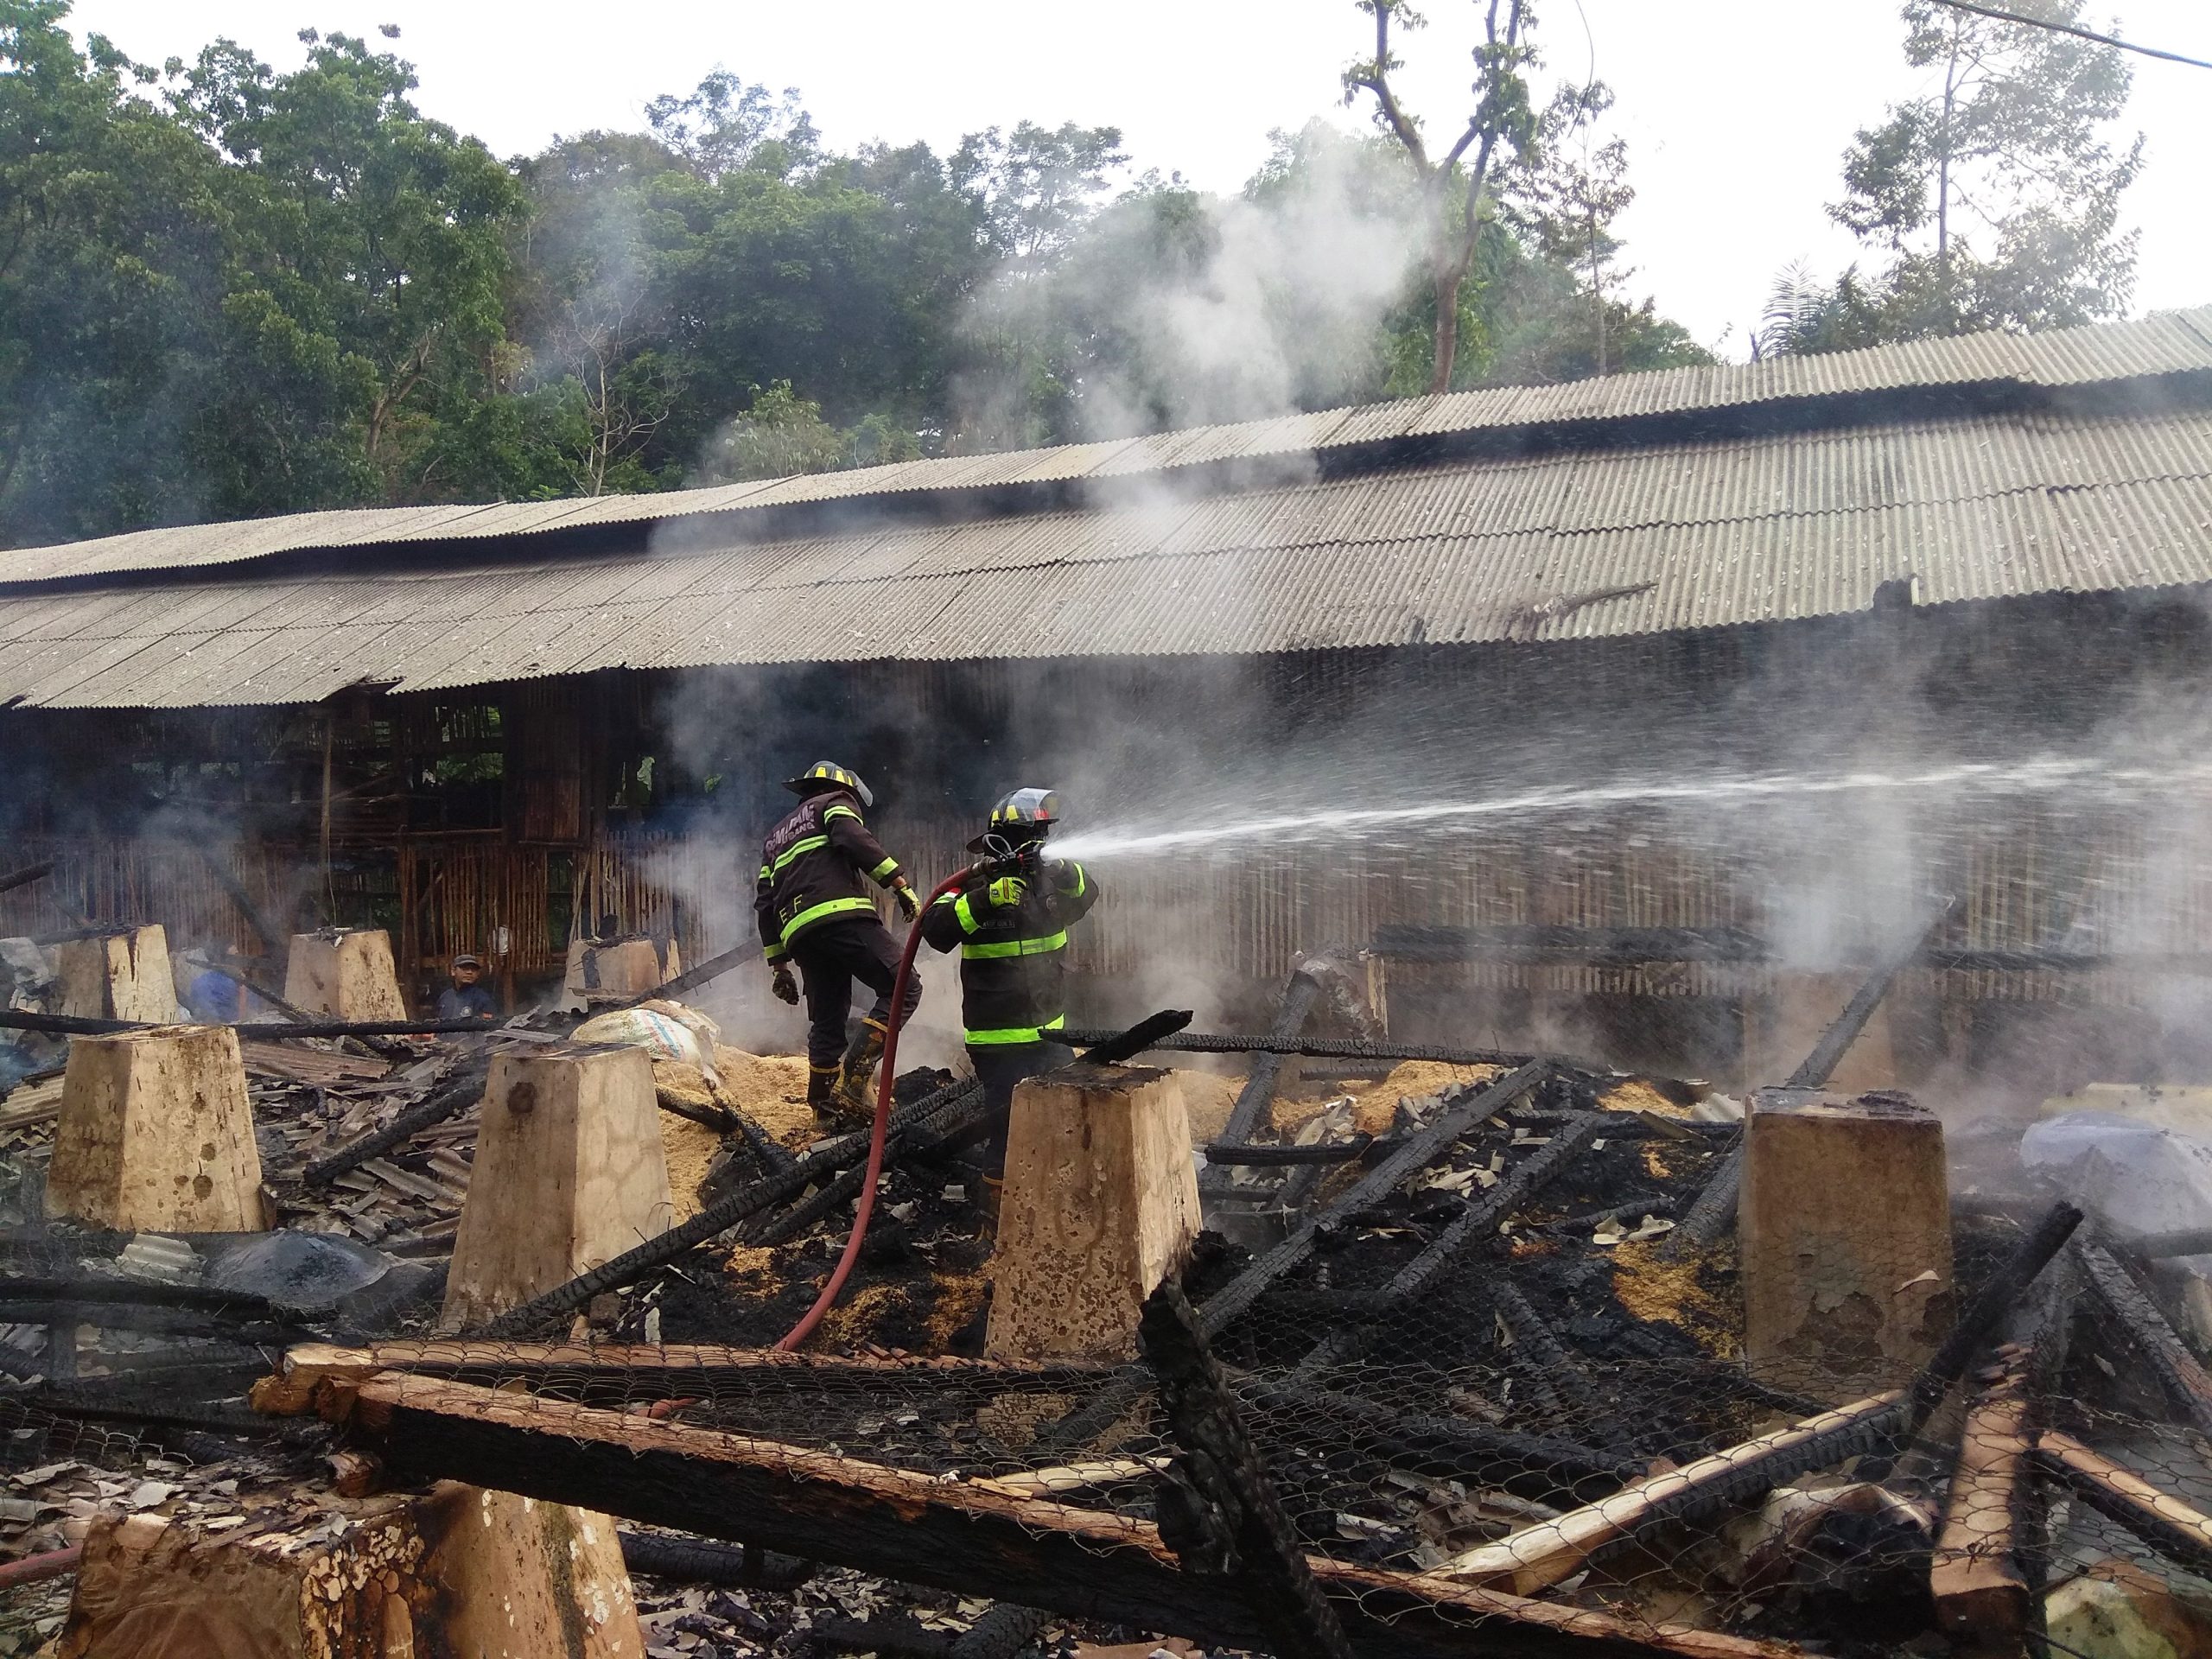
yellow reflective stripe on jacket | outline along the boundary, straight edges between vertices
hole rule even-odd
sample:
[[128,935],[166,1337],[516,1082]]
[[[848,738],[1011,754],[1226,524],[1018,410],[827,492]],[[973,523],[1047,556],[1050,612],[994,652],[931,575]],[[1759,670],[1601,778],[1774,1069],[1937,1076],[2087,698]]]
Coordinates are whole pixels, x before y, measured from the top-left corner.
[[772,865],[764,867],[764,875],[779,872],[795,859],[807,853],[823,849],[829,845],[828,836],[818,836],[804,839],[794,843],[774,860]]
[[971,934],[978,931],[982,923],[975,916],[970,902],[970,895],[963,893],[954,903],[955,913],[964,932]]
[[837,804],[826,809],[822,816],[824,825],[831,819],[840,817],[849,817],[856,823],[863,823],[861,813],[850,806]]
[[1077,862],[1073,867],[1076,878],[1076,884],[1069,892],[1071,897],[1080,898],[1087,889],[1087,876],[1083,866]]
[[970,1046],[1010,1046],[1046,1041],[1046,1033],[1064,1027],[1066,1017],[1064,1013],[1039,1027],[1005,1028],[992,1030],[967,1030],[964,1034],[964,1041]]
[[887,856],[868,873],[880,883],[899,869],[898,861],[894,857]]
[[798,932],[814,923],[834,915],[864,912],[873,914],[874,907],[872,900],[864,896],[851,896],[830,900],[810,907],[792,918],[783,925],[780,937],[785,944],[788,945]]
[[962,948],[963,958],[969,960],[1004,958],[1043,954],[1058,950],[1065,947],[1068,937],[1064,930],[1050,935],[1010,941],[964,944]]

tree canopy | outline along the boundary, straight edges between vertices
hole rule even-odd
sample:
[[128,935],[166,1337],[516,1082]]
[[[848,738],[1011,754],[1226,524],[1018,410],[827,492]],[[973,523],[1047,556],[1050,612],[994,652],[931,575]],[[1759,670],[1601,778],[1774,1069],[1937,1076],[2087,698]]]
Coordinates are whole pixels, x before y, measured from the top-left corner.
[[[795,89],[770,90],[726,69],[647,104],[639,130],[578,132],[509,159],[418,109],[414,73],[392,41],[302,31],[299,60],[279,67],[223,39],[189,60],[149,67],[68,27],[68,0],[0,0],[0,546],[79,537],[145,525],[327,507],[602,494],[1110,435],[1485,384],[1549,381],[1709,359],[1687,334],[1637,294],[1618,222],[1635,190],[1602,83],[1536,92],[1536,0],[1470,0],[1482,30],[1471,109],[1434,143],[1391,92],[1397,50],[1420,18],[1399,0],[1356,0],[1375,54],[1345,72],[1348,98],[1375,105],[1376,130],[1356,135],[1319,122],[1285,133],[1242,192],[1219,196],[1131,166],[1117,128],[1028,121],[969,134],[944,155],[921,143],[829,147]],[[2093,44],[2012,34],[1907,0],[1908,52],[1942,88],[1858,136],[1835,210],[1883,267],[1779,289],[1770,349],[1816,349],[1922,332],[2107,315],[2124,303],[2133,253],[2114,207],[2138,159],[2102,136],[2126,95],[2126,73]],[[2020,0],[2070,17],[2082,0]]]

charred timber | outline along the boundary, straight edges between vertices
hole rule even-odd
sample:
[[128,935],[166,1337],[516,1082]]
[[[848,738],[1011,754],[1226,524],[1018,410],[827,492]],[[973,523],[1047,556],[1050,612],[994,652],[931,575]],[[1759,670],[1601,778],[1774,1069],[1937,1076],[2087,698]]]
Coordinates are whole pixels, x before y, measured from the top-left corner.
[[1169,1429],[1179,1451],[1160,1486],[1157,1502],[1161,1536],[1177,1553],[1187,1573],[1219,1578],[1242,1599],[1255,1621],[1270,1635],[1265,1647],[1283,1659],[1353,1659],[1353,1649],[1335,1610],[1324,1596],[1253,1445],[1218,1363],[1208,1349],[1195,1313],[1172,1279],[1154,1288],[1141,1313],[1139,1339],[1155,1375]]
[[[1303,1038],[1282,1043],[1271,1037],[1185,1033],[1156,1039],[1147,1046],[1151,1051],[1216,1053],[1273,1053],[1321,1058],[1389,1061],[1423,1060],[1452,1065],[1519,1066],[1529,1063],[1531,1055],[1496,1050]],[[1061,1039],[1078,1047],[1108,1040],[1116,1033],[1089,1029],[1066,1029]],[[1562,1064],[1605,1074],[1609,1068],[1557,1057],[1549,1057]]]
[[480,1101],[488,1077],[489,1058],[471,1064],[449,1084],[395,1117],[390,1124],[365,1134],[304,1169],[302,1179],[310,1185],[327,1185],[338,1176],[406,1142],[418,1133],[454,1116]]
[[811,1580],[817,1570],[813,1562],[740,1545],[667,1535],[623,1530],[618,1534],[626,1567],[632,1573],[673,1581],[737,1588],[791,1589]]
[[1201,1311],[1201,1324],[1209,1338],[1218,1335],[1276,1280],[1306,1261],[1325,1226],[1374,1204],[1440,1154],[1470,1129],[1521,1100],[1553,1075],[1554,1062],[1537,1058],[1487,1086],[1459,1085],[1441,1094],[1433,1122],[1408,1135],[1400,1149],[1368,1173],[1325,1210],[1307,1219],[1295,1231],[1207,1300]]
[[[484,1020],[406,1020],[390,1021],[264,1021],[232,1023],[232,1027],[242,1039],[372,1038],[415,1035],[497,1034],[500,1027]],[[18,1010],[0,1010],[0,1029],[14,1029],[59,1035],[100,1035],[163,1028],[176,1022],[151,1022],[32,1013]]]
[[1785,1082],[1786,1088],[1821,1089],[1863,1030],[1899,975],[1924,952],[1950,912],[1955,899],[1946,895],[1935,904],[1933,912],[1910,943],[1883,961],[1859,987],[1836,1020],[1826,1031],[1808,1055]]
[[2084,1236],[2074,1241],[2074,1254],[2090,1293],[2129,1336],[2173,1402],[2179,1407],[2200,1433],[2212,1435],[2212,1380],[2150,1298],[2137,1285],[2124,1266],[2098,1242]]
[[[1223,1134],[1223,1141],[1232,1145],[1249,1141],[1255,1128],[1269,1116],[1288,1050],[1277,1046],[1254,1054],[1245,1083],[1234,1104]],[[1294,1044],[1300,1035],[1321,993],[1320,983],[1301,966],[1292,972],[1281,992],[1268,1035],[1269,1043],[1280,1046]],[[1228,1169],[1210,1159],[1199,1181],[1202,1195],[1211,1195],[1229,1185]]]
[[0,893],[4,893],[40,880],[51,874],[57,866],[58,861],[48,860],[0,874]]
[[[1270,1637],[1237,1599],[1179,1570],[1151,1523],[769,1442],[494,1390],[400,1376],[372,1378],[352,1400],[351,1438],[381,1455],[398,1481],[452,1478],[708,1536],[767,1540],[804,1556],[904,1581],[1185,1636],[1208,1644],[1259,1649]],[[1359,1659],[1462,1659],[1473,1644],[1510,1659],[1629,1659],[1663,1652],[1695,1659],[1799,1659],[1802,1649],[1643,1622],[1309,1556],[1309,1568],[1336,1602]]]

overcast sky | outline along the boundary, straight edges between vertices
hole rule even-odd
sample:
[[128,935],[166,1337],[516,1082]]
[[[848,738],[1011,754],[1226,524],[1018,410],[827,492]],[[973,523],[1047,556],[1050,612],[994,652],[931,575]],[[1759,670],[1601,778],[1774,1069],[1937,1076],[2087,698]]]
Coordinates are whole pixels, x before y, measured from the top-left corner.
[[[381,22],[401,26],[398,50],[419,67],[421,107],[509,155],[535,150],[556,133],[641,125],[643,105],[662,92],[685,92],[717,65],[770,86],[798,86],[830,146],[922,138],[943,150],[969,130],[1027,119],[1120,124],[1136,168],[1155,168],[1211,190],[1235,190],[1267,153],[1268,131],[1319,116],[1346,123],[1337,77],[1368,36],[1349,0],[1067,0],[990,5],[907,0],[633,0],[627,4],[471,0],[79,0],[73,20],[145,61],[191,54],[219,34],[241,41],[283,68],[299,62],[301,27],[368,34]],[[1892,0],[1546,0],[1541,15],[1550,71],[1579,78],[1592,68],[1614,86],[1639,198],[1623,222],[1635,292],[1647,292],[1703,342],[1739,357],[1774,272],[1797,258],[1833,271],[1853,256],[1853,243],[1821,211],[1836,193],[1838,157],[1854,129],[1915,88]],[[2212,302],[2212,226],[2204,175],[2212,156],[2212,72],[2133,57],[2136,79],[2130,123],[2149,137],[2146,171],[2130,194],[2128,218],[2142,232],[2137,311]],[[1475,7],[1469,0],[1428,0],[1433,27],[1406,42],[1405,93],[1436,130],[1454,131],[1464,118]],[[2127,38],[2212,60],[2212,0],[2133,0],[2096,21]]]

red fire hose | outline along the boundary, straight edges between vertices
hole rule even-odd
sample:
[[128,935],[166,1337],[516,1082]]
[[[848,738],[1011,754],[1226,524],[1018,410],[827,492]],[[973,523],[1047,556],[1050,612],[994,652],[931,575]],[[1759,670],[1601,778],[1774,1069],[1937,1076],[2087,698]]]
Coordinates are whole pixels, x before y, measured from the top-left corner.
[[[883,1159],[893,1095],[897,1043],[904,1020],[905,995],[922,935],[918,914],[904,948],[890,998],[890,1010],[877,1084],[875,1107],[868,1162],[852,1227],[843,1253],[827,1284],[806,1314],[774,1345],[779,1351],[793,1351],[804,1343],[839,1296],[857,1259],[872,1214]],[[922,914],[942,896],[957,889],[978,867],[969,867],[950,875],[923,899]]]

